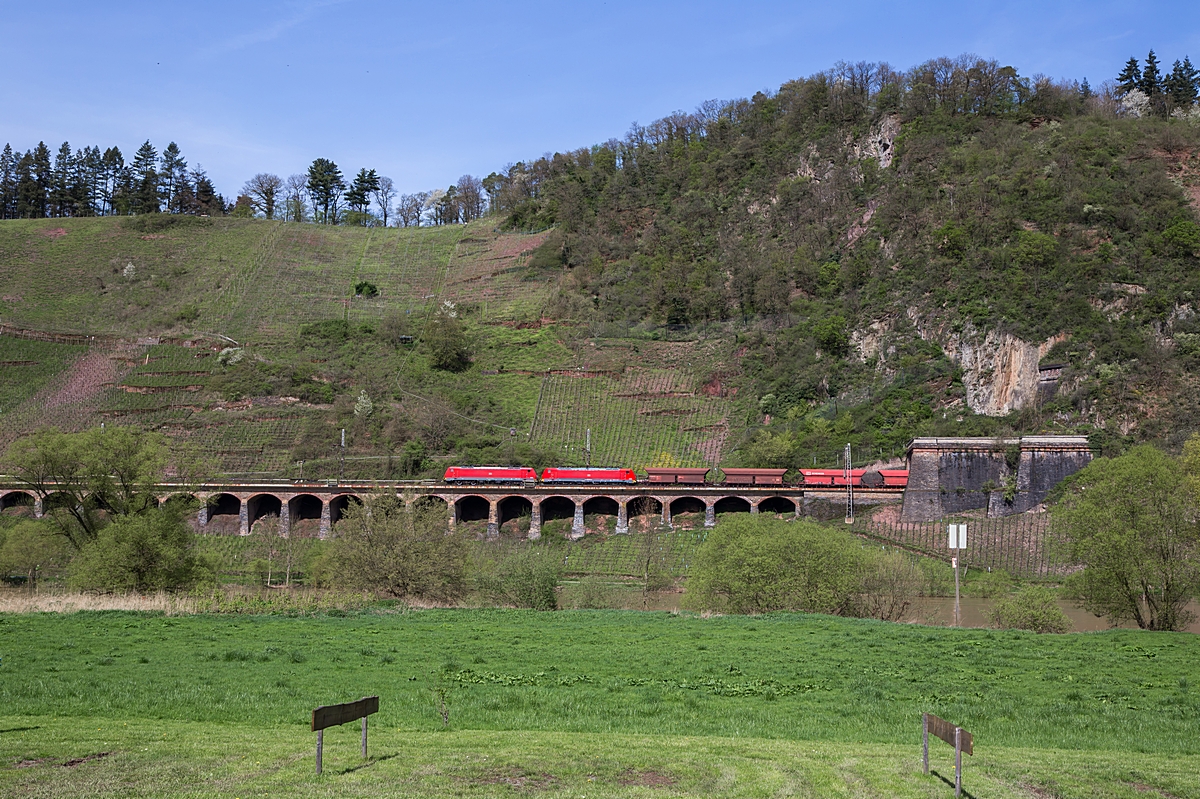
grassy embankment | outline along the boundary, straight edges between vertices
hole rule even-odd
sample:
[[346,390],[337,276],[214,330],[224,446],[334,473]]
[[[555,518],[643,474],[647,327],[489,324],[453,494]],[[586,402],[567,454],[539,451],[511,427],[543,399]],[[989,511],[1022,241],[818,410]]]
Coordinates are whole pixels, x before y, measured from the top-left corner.
[[[974,796],[1200,796],[1200,705],[1193,687],[1199,642],[1196,636],[1126,632],[1062,636],[905,626],[813,616],[718,617],[610,612],[396,611],[308,618],[185,616],[107,613],[1,616],[0,791],[11,795],[504,795],[516,788],[556,796],[728,795],[942,795],[950,789],[919,771],[919,713],[927,710],[957,721],[976,735],[977,755],[967,759],[966,788]],[[326,736],[326,777],[311,776],[312,739],[305,722],[313,706],[379,693],[382,711],[373,720],[370,762],[357,759],[357,726],[336,729]],[[432,688],[445,687],[450,727],[443,732]],[[935,770],[950,775],[950,749],[937,742],[933,749]],[[109,753],[66,768],[64,762]]]

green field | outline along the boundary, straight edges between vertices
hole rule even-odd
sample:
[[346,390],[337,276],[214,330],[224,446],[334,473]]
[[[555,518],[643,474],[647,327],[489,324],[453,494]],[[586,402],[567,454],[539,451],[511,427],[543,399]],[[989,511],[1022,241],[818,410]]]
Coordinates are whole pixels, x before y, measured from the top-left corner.
[[[919,774],[919,713],[929,710],[974,732],[977,755],[967,759],[966,786],[972,796],[1200,796],[1200,700],[1194,689],[1200,640],[1191,635],[1120,631],[1062,636],[924,627],[802,615],[706,618],[666,613],[395,609],[301,618],[270,616],[167,616],[118,612],[0,616],[0,793],[17,796],[500,795],[534,791],[552,796],[722,795],[727,796],[940,796],[949,790],[938,777]],[[307,717],[313,707],[370,694],[381,696],[368,765],[356,757],[357,726],[349,725],[326,736],[327,775],[313,778]],[[938,742],[933,749],[935,770],[949,775],[951,750]],[[450,727],[444,731],[432,689],[444,687]],[[62,763],[111,752],[64,769]]]

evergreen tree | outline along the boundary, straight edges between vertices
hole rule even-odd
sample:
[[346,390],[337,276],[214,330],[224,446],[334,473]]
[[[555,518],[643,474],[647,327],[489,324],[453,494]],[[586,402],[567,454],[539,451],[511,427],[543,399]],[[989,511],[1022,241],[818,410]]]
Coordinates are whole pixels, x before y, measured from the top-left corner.
[[88,217],[103,214],[104,198],[104,164],[99,148],[95,146],[85,148],[79,158],[84,200],[85,213]]
[[7,143],[0,155],[0,219],[11,219],[16,217],[17,191],[17,177],[16,170],[17,158],[13,152],[11,145]]
[[374,169],[369,170],[362,168],[356,176],[349,190],[346,191],[345,198],[347,205],[359,215],[358,221],[362,224],[369,222],[366,217],[371,201],[372,194],[378,191],[380,187],[378,175]]
[[338,220],[339,205],[346,187],[342,174],[336,163],[324,158],[316,158],[307,171],[307,188],[313,205],[316,221],[326,224],[337,224]]
[[136,214],[149,213],[156,213],[160,211],[158,188],[159,177],[157,151],[148,139],[136,152],[132,165],[134,187],[131,199],[131,211]]
[[24,154],[17,164],[17,209],[16,216],[20,218],[44,218],[48,215],[50,204],[50,192],[53,180],[53,172],[50,153],[44,142],[40,142],[35,149]]
[[1162,94],[1162,78],[1157,58],[1152,48],[1148,54],[1145,67],[1142,71],[1141,79],[1138,87],[1149,97],[1153,99]]
[[200,166],[191,172],[191,181],[194,188],[194,203],[190,212],[198,215],[215,216],[221,216],[226,213],[225,202],[222,196],[216,193],[213,185],[205,172]]
[[63,142],[55,157],[50,195],[50,215],[58,217],[70,217],[78,215],[78,194],[76,160],[68,142]]
[[1189,58],[1185,57],[1183,61],[1176,60],[1170,73],[1164,82],[1164,90],[1173,108],[1189,108],[1195,103],[1199,88],[1197,78],[1199,73],[1191,64]]
[[102,162],[102,178],[101,187],[102,197],[101,214],[122,214],[127,212],[122,194],[122,188],[127,182],[127,172],[123,155],[118,147],[112,147],[105,150],[101,158]]
[[14,218],[34,218],[39,216],[38,210],[39,206],[38,191],[34,171],[33,151],[27,151],[17,160],[16,169],[17,196]]
[[187,169],[187,163],[176,143],[172,141],[163,151],[160,161],[159,185],[158,190],[160,199],[167,213],[179,213],[177,195],[180,189],[180,183],[186,181]]
[[1134,89],[1140,88],[1142,80],[1142,72],[1139,61],[1135,57],[1131,57],[1117,78],[1118,87],[1121,94],[1124,94]]

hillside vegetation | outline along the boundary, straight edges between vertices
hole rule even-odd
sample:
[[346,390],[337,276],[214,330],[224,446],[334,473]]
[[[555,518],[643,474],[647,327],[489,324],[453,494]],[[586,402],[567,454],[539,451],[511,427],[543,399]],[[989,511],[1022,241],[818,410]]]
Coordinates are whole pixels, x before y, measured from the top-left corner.
[[[105,420],[139,423],[201,446],[225,472],[288,477],[333,475],[398,477],[435,473],[442,462],[671,464],[834,465],[847,441],[857,462],[895,459],[914,435],[1084,432],[1108,452],[1145,439],[1176,447],[1200,426],[1195,367],[1200,354],[1200,317],[1195,313],[1200,245],[1200,128],[1190,120],[1133,116],[1112,97],[1076,85],[1027,80],[992,63],[942,59],[902,76],[875,65],[843,66],[753,97],[673,115],[604,144],[515,165],[489,178],[493,214],[472,224],[416,228],[364,228],[161,214],[122,218],[22,220],[0,222],[0,322],[27,331],[86,334],[90,343],[1,338],[0,409],[4,441],[43,423],[78,429]],[[337,458],[342,427],[349,437],[346,465]]]

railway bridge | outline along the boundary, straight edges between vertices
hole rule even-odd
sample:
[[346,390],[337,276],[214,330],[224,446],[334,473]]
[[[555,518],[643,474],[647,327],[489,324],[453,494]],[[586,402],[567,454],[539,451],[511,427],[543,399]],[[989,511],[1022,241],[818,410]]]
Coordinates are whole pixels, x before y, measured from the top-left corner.
[[[571,538],[583,537],[585,515],[610,515],[616,518],[615,533],[628,533],[630,517],[654,515],[670,526],[675,514],[703,512],[706,526],[715,526],[717,513],[735,512],[789,514],[799,517],[818,499],[844,503],[847,489],[786,486],[639,483],[611,485],[465,485],[431,481],[345,482],[317,482],[210,483],[200,484],[163,483],[154,487],[155,501],[162,503],[180,497],[200,504],[194,526],[201,532],[247,535],[262,518],[278,517],[281,533],[326,537],[351,504],[370,496],[391,494],[409,503],[436,503],[444,506],[451,528],[461,522],[486,521],[488,538],[498,537],[501,525],[517,517],[529,516],[529,539],[539,539],[544,521],[571,519]],[[0,482],[0,510],[25,506],[37,517],[71,499],[67,493],[54,491],[36,492],[11,481]],[[855,503],[867,505],[901,500],[902,487],[854,488]]]

